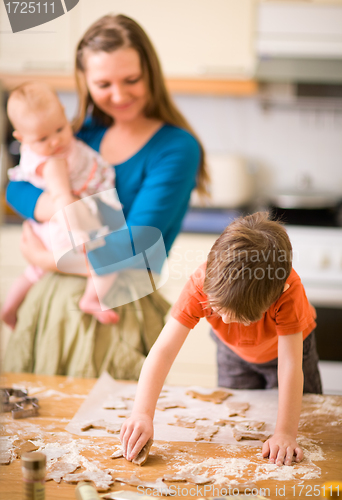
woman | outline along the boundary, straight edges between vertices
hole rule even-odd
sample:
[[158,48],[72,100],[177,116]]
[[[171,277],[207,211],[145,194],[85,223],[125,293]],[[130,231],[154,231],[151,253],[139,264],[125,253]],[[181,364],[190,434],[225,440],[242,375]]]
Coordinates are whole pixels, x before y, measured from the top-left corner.
[[[203,148],[188,124],[172,102],[166,89],[158,59],[151,43],[141,27],[131,19],[123,15],[109,16],[100,19],[89,28],[77,47],[76,62],[76,78],[80,105],[75,127],[80,129],[77,135],[116,167],[116,187],[128,228],[151,227],[161,231],[167,254],[181,227],[192,189],[196,186],[200,194],[205,194],[208,177],[205,168]],[[121,320],[117,326],[100,325],[91,317],[75,309],[85,280],[71,276],[61,276],[56,273],[48,276],[33,288],[21,308],[16,329],[11,337],[3,369],[10,371],[28,371],[86,376],[98,376],[105,368],[117,378],[137,378],[145,356],[161,329],[168,306],[157,291],[134,302],[134,286],[130,299],[132,303],[118,307]],[[8,185],[7,200],[22,216],[42,221],[49,220],[52,216],[48,194],[27,183],[13,182]],[[126,238],[114,238],[113,234],[106,237],[106,246],[89,253],[89,260],[98,274],[112,262],[122,263],[128,258],[130,243]],[[22,243],[23,254],[31,264],[38,264],[47,270],[56,271],[54,259],[26,226]],[[138,248],[140,234],[133,242]]]

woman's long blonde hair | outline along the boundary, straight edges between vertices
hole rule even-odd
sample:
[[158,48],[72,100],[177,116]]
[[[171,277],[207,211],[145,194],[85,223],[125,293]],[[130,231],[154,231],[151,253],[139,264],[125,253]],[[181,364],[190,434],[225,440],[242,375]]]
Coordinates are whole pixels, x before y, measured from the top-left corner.
[[143,71],[149,90],[149,100],[145,110],[145,117],[154,118],[189,131],[198,140],[201,150],[201,162],[197,180],[197,190],[200,196],[208,196],[208,186],[210,179],[206,168],[204,148],[190,125],[174,104],[167,90],[159,61],[153,46],[143,29],[132,19],[123,15],[106,15],[90,26],[77,46],[76,57],[76,80],[79,97],[79,106],[78,115],[74,122],[74,129],[78,130],[82,125],[90,106],[92,116],[98,118],[103,125],[109,126],[113,124],[113,118],[106,114],[96,106],[88,90],[85,79],[85,61],[84,54],[85,50],[110,53],[122,47],[130,47],[136,50],[139,55]]

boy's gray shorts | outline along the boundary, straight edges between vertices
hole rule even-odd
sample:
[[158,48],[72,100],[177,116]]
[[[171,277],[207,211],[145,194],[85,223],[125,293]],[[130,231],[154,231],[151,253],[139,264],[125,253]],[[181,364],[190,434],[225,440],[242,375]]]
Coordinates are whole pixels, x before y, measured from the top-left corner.
[[[278,362],[277,358],[266,363],[251,363],[244,360],[236,354],[211,331],[211,336],[217,345],[218,385],[224,387],[239,389],[270,389],[278,386],[277,373],[277,366]],[[304,384],[303,393],[311,393],[322,394],[322,388],[321,379],[318,367],[318,356],[316,348],[315,331],[312,331],[303,343],[303,364]]]

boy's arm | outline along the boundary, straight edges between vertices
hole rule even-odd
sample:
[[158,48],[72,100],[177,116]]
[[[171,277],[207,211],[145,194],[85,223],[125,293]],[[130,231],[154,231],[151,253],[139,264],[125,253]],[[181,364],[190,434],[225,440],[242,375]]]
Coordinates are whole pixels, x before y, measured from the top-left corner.
[[279,465],[290,465],[294,456],[297,463],[303,459],[303,452],[296,441],[301,408],[303,388],[302,357],[303,345],[303,339],[302,332],[295,334],[279,336],[278,341],[278,380],[279,392],[278,413],[276,427],[274,434],[269,440],[264,443],[262,450],[263,457],[269,456],[270,462]]
[[123,425],[121,430],[120,437],[123,447],[123,452],[126,459],[131,460],[137,455],[146,443],[153,435],[153,419],[158,398],[166,377],[176,357],[190,330],[175,319],[171,317],[166,324],[146,359],[140,375],[137,392],[131,416]]

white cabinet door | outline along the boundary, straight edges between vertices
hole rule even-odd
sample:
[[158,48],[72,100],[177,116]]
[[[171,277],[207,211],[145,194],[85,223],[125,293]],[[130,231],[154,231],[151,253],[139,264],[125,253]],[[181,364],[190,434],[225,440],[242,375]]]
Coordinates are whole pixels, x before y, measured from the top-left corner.
[[42,25],[17,33],[12,33],[11,27],[5,9],[4,3],[0,2],[0,70],[8,72],[21,72],[46,73],[51,72],[56,73],[72,71],[73,67],[74,53],[76,42],[80,29],[78,25],[77,7],[64,15],[54,20]]
[[120,13],[130,16],[139,22],[149,35],[156,48],[164,69],[165,74],[169,77],[247,77],[252,75],[254,67],[254,45],[253,40],[254,28],[255,0],[120,0],[102,0],[98,3],[91,0],[83,0],[80,4],[80,23],[83,32],[96,19],[107,13]]
[[[173,385],[198,385],[206,387],[213,387],[217,384],[216,361],[216,347],[209,333],[211,325],[203,318],[189,334],[173,365],[167,378],[167,383]],[[168,259],[164,266],[162,276],[165,272],[169,276],[166,282],[158,291],[173,305],[177,300],[190,275],[206,260],[208,254],[218,235],[204,235],[180,233],[173,246]]]

